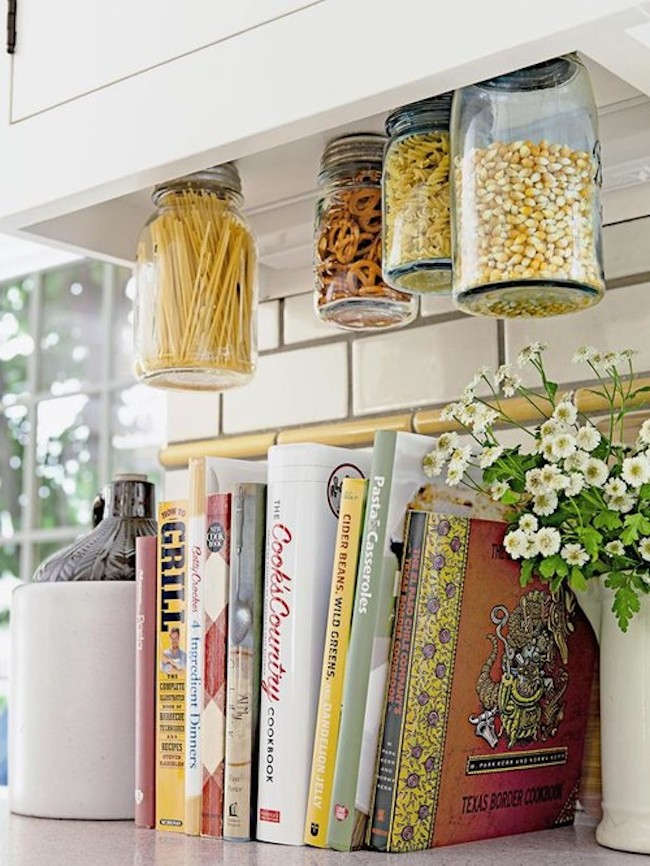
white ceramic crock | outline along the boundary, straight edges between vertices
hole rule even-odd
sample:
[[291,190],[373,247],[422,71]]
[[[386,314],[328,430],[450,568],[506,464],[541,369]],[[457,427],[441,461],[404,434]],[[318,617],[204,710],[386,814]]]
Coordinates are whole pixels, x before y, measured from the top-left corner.
[[36,583],[17,587],[12,598],[11,703],[9,718],[9,798],[12,811],[31,816],[85,819],[128,819],[134,817],[135,737],[135,583],[123,581]]

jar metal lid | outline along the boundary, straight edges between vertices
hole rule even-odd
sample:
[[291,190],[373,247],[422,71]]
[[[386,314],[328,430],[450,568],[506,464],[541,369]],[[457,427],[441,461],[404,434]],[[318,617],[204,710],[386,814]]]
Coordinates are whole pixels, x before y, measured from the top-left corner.
[[182,188],[199,188],[208,184],[215,184],[240,196],[242,192],[241,179],[236,165],[230,162],[215,166],[156,185],[152,195],[154,205],[163,194],[173,189]]
[[374,133],[354,133],[334,139],[328,143],[323,153],[318,178],[321,182],[323,173],[327,173],[331,169],[345,164],[361,162],[377,163],[380,169],[383,159],[383,154],[386,138],[382,135]]
[[453,92],[446,92],[435,97],[431,97],[401,106],[390,113],[385,122],[387,135],[392,136],[400,133],[415,126],[421,127],[430,125],[436,127],[449,126]]
[[553,88],[564,84],[572,79],[582,64],[576,54],[571,54],[555,58],[498,76],[479,83],[477,86],[510,92],[519,91],[530,91]]

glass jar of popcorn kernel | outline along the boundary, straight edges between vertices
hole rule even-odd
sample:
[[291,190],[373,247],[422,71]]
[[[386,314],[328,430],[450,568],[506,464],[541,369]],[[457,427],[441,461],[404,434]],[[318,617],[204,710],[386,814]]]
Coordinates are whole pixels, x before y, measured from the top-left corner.
[[449,124],[452,94],[446,94],[406,105],[392,112],[386,120],[386,129],[389,139],[385,154],[382,181],[383,205],[383,277],[393,287],[419,293],[447,293],[451,291],[451,242],[449,176],[450,160]]
[[318,180],[320,191],[316,211],[314,249],[315,298],[317,314],[323,320],[346,330],[378,330],[407,324],[417,315],[418,298],[388,286],[383,279],[381,242],[382,224],[381,175],[385,137],[376,134],[363,133],[343,136],[329,142],[323,154]]
[[455,94],[452,111],[453,293],[457,306],[465,312],[502,318],[554,316],[590,307],[602,299],[605,289],[602,259],[601,196],[601,167],[596,108],[588,72],[576,55],[570,54],[464,88]]

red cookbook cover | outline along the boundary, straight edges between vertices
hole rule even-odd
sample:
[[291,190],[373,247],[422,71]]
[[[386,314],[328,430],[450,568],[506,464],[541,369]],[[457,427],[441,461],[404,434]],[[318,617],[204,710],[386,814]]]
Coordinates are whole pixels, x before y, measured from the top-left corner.
[[135,726],[136,734],[135,750],[136,754],[135,777],[135,825],[140,827],[155,828],[155,793],[156,665],[155,661],[157,630],[156,614],[157,604],[157,536],[142,536],[136,538],[136,663],[135,673],[136,693]]
[[503,549],[504,523],[409,511],[406,529],[401,587],[396,620],[369,841],[372,846],[386,851],[408,851],[559,826],[572,822],[579,781],[596,642],[590,628],[570,592],[551,593],[547,584],[535,581],[521,587],[518,566]]

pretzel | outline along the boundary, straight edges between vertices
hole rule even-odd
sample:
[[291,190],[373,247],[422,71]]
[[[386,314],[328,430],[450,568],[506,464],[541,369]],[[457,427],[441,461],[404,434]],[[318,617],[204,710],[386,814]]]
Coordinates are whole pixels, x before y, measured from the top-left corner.
[[355,175],[351,186],[338,189],[324,200],[319,216],[315,245],[315,279],[319,306],[344,298],[373,296],[379,298],[384,297],[403,302],[409,301],[411,296],[388,287],[383,281],[381,258],[381,236],[382,212],[381,191],[379,187],[380,172],[366,172]]

